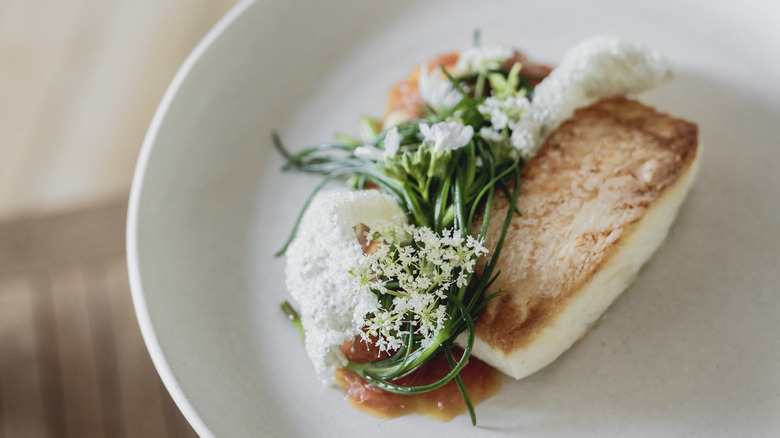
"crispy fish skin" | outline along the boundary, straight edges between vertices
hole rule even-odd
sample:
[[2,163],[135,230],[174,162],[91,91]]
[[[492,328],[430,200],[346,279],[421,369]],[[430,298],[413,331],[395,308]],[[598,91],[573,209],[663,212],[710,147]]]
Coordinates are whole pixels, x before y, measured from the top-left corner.
[[[698,130],[695,124],[660,113],[650,107],[624,97],[615,97],[602,100],[582,109],[550,135],[539,152],[524,168],[518,208],[521,214],[512,220],[496,269],[501,273],[489,292],[504,291],[502,295],[490,301],[476,325],[476,339],[473,354],[518,380],[549,364],[580,338],[633,280],[641,267],[662,243],[694,178],[698,161]],[[493,250],[507,210],[505,197],[496,197],[485,246]]]

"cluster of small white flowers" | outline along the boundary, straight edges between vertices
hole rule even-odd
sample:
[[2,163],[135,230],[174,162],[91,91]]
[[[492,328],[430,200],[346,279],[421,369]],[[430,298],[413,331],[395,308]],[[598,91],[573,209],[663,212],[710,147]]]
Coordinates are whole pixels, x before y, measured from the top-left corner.
[[509,142],[509,136],[506,131],[500,131],[495,129],[491,126],[486,126],[481,128],[479,132],[480,136],[490,144],[494,146],[502,145]]
[[440,157],[443,153],[456,150],[468,144],[474,133],[473,127],[456,121],[450,121],[448,122],[440,122],[430,126],[426,124],[420,124],[419,128],[424,137],[423,144],[431,145],[435,154]]
[[495,97],[488,97],[482,104],[478,106],[478,111],[490,120],[493,130],[500,131],[507,128],[515,130],[521,117],[530,107],[531,103],[525,95],[517,95],[515,96],[510,96],[505,99],[499,99]]
[[491,125],[482,127],[479,132],[481,137],[494,147],[505,147],[511,151],[510,156],[516,159],[518,151],[511,148],[512,144],[510,138],[510,129],[513,136],[518,130],[518,124],[522,116],[529,110],[531,103],[525,95],[519,94],[515,96],[510,96],[505,99],[500,99],[493,96],[487,98],[482,104],[477,107],[478,111],[490,121]]
[[[392,306],[388,308],[380,306],[378,299],[374,309],[361,308],[354,315],[363,318],[362,338],[367,342],[374,342],[380,351],[391,351],[402,347],[402,337],[410,331],[422,337],[422,347],[430,345],[449,317],[446,312],[447,292],[453,284],[459,288],[467,285],[474,271],[477,259],[488,252],[481,242],[469,235],[464,237],[447,229],[440,235],[433,232],[430,228],[405,225],[400,232],[371,232],[367,237],[379,243],[376,253],[366,255],[349,271],[356,279],[355,284],[360,294],[371,293],[393,296]],[[411,236],[411,244],[403,244],[398,234]],[[387,287],[390,282],[398,283],[391,288]]]
[[428,65],[421,65],[418,83],[418,89],[421,97],[429,106],[435,110],[439,110],[452,107],[456,105],[461,101],[463,97],[460,91],[455,88],[452,83],[440,70],[438,66],[432,68]]
[[455,69],[458,74],[473,72],[483,72],[500,68],[502,63],[508,59],[513,55],[514,51],[510,48],[498,46],[489,46],[472,47],[459,53],[459,57]]

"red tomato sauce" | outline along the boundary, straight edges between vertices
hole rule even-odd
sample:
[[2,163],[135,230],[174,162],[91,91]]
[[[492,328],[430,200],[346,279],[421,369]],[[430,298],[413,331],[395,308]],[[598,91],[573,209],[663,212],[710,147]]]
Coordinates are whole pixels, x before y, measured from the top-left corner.
[[[406,395],[387,392],[367,382],[354,372],[344,369],[338,369],[335,373],[336,380],[345,390],[345,398],[356,408],[381,418],[393,418],[410,414],[425,415],[440,421],[449,421],[459,414],[466,412],[467,408],[459,390],[454,380],[435,390],[419,394]],[[465,367],[459,373],[474,406],[496,394],[500,388],[501,378],[499,371],[472,356]],[[445,356],[440,354],[410,375],[393,381],[400,386],[415,386],[429,384],[445,376],[451,370]],[[349,359],[358,362],[374,361],[386,357],[386,354],[378,358],[375,350],[361,341],[355,345],[351,342],[346,342],[341,349]],[[457,361],[461,356],[462,349],[455,349],[453,353]]]

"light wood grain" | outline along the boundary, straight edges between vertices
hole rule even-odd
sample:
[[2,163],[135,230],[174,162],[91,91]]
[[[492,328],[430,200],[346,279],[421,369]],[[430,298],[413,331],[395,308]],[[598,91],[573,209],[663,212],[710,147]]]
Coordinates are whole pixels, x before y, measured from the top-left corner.
[[164,91],[178,67],[211,26],[234,4],[237,0],[0,0],[0,220],[26,214],[48,213],[75,206],[84,206],[128,193],[135,162],[147,127]]
[[124,233],[127,196],[137,155],[156,106],[179,66],[201,38],[238,0],[0,0],[0,438],[31,437],[196,437],[166,391],[145,348],[132,307],[124,255]]
[[[28,245],[21,262],[11,266],[11,258],[0,259],[10,263],[0,273],[0,438],[19,437],[190,437],[196,436],[165,390],[146,350],[134,312],[128,282],[123,241],[125,202],[113,202],[89,210],[0,224],[0,254],[9,254],[20,244],[19,235],[23,236]],[[78,245],[74,243],[84,238],[85,230],[92,230],[92,243]]]
[[127,283],[127,270],[124,260],[117,259],[106,264],[103,278],[105,289],[111,292],[107,295],[109,308],[107,316],[111,323],[115,348],[116,375],[118,379],[118,392],[121,396],[122,420],[128,437],[154,436],[168,430],[164,407],[170,403],[165,393],[161,391],[160,382],[155,378],[156,372],[150,360],[138,360],[138,358],[148,358],[148,354],[142,339],[139,335],[139,329],[134,315],[127,311],[132,305],[129,287]]
[[[51,295],[55,316],[55,332],[51,334],[56,337],[63,396],[66,430],[67,436],[105,436],[108,432],[104,429],[103,420],[106,413],[101,402],[101,391],[97,366],[98,361],[92,337],[93,333],[89,318],[88,307],[89,298],[85,289],[84,280],[77,265],[72,268],[52,273],[51,280],[52,288]],[[86,411],[92,415],[83,415]]]
[[8,278],[0,284],[0,420],[0,437],[20,437],[25,436],[34,437],[46,435],[46,426],[40,367],[39,349],[35,335],[35,308],[34,293],[26,277],[20,276],[14,278]]
[[100,260],[106,257],[116,256],[124,251],[126,200],[121,198],[117,200],[96,206],[89,210],[77,210],[49,216],[17,219],[3,223],[0,232],[0,275],[39,269],[50,270],[58,265],[68,265],[73,263],[74,255],[80,260]]

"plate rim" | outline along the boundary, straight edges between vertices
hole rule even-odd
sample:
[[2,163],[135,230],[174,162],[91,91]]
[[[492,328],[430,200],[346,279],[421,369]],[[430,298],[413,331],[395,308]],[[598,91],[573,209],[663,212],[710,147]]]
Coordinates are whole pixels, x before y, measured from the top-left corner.
[[[241,0],[201,41],[187,58],[169,85],[152,120],[142,147],[131,190],[130,204],[128,211],[127,248],[129,273],[133,298],[137,316],[147,348],[153,360],[154,365],[164,384],[179,408],[199,435],[204,436],[214,436],[185,395],[169,365],[152,324],[142,285],[138,256],[139,243],[138,238],[138,225],[140,204],[148,195],[148,181],[144,184],[144,179],[148,176],[146,166],[153,152],[154,143],[158,142],[159,131],[165,124],[171,106],[174,106],[181,87],[203,55],[209,50],[211,46],[244,11],[237,12],[231,19],[227,18],[242,4],[246,5],[245,10],[250,5],[258,2],[254,0]],[[161,339],[165,339],[165,333],[159,332]],[[182,379],[182,383],[187,384],[187,379]],[[147,196],[143,195],[142,191],[147,191]],[[192,397],[193,401],[197,402],[197,397]],[[201,412],[207,417],[207,412]],[[212,422],[210,427],[216,427]]]
[[126,256],[131,296],[136,316],[144,342],[157,372],[175,403],[186,419],[200,437],[215,437],[184,393],[167,360],[159,341],[149,313],[141,276],[138,254],[138,231],[139,211],[142,198],[147,167],[161,127],[171,105],[190,72],[212,45],[256,0],[239,0],[203,37],[192,50],[179,68],[166,89],[156,109],[142,143],[132,180],[128,202],[126,228]]

